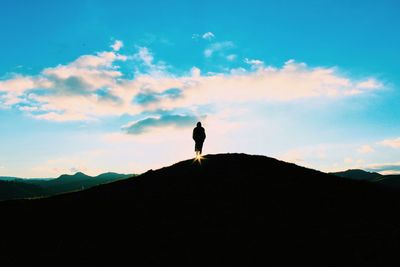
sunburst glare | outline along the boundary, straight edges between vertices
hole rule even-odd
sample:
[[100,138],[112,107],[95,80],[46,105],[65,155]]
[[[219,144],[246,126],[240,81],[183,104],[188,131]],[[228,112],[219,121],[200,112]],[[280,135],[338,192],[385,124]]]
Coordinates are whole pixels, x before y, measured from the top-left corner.
[[194,162],[196,162],[197,161],[200,165],[204,159],[205,161],[205,157],[204,157],[200,154],[196,154],[196,156],[193,161]]

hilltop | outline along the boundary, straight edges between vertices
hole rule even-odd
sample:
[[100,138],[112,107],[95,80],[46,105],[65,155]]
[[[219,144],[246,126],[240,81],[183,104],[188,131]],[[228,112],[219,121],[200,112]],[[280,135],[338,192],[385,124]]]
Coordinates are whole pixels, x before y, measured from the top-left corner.
[[128,264],[134,266],[263,266],[274,263],[297,265],[304,263],[325,266],[371,266],[382,265],[397,260],[400,232],[399,197],[370,183],[342,178],[263,156],[240,154],[206,155],[202,164],[188,160],[157,170],[151,170],[141,175],[78,192],[59,195],[44,199],[0,202],[0,212],[8,219],[2,221],[3,229],[8,229],[2,238],[2,248],[6,261],[15,263],[22,261],[50,264],[61,261],[73,264]]

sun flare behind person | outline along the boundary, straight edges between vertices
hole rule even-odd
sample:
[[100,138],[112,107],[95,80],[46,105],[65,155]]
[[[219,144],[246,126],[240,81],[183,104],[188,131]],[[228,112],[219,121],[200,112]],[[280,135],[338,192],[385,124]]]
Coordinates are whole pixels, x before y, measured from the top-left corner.
[[202,161],[206,159],[206,158],[199,153],[196,152],[196,155],[193,161],[194,162],[196,162],[197,161],[200,165]]

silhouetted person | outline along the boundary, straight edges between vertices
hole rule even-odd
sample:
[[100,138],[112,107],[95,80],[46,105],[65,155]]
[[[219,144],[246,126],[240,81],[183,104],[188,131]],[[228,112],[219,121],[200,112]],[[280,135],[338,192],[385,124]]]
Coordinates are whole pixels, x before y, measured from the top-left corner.
[[193,130],[193,138],[195,142],[195,149],[196,155],[201,155],[202,151],[203,143],[206,137],[205,130],[201,125],[201,122],[198,122],[196,127]]

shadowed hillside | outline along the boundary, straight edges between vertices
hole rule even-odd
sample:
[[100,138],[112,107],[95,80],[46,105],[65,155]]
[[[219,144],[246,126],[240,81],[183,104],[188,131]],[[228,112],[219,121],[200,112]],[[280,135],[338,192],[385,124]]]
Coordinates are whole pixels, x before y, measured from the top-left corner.
[[45,190],[39,186],[32,184],[19,181],[10,180],[6,181],[1,181],[0,179],[0,201],[13,199],[28,198],[44,195],[45,194]]
[[376,188],[373,184],[341,178],[262,156],[251,156],[243,154],[207,155],[201,165],[189,160],[132,178],[78,192],[55,196],[47,199],[0,202],[0,212],[6,219],[1,222],[2,229],[8,229],[0,239],[4,262],[16,264],[20,262],[51,264],[62,262],[73,264],[82,263],[94,265],[104,263],[128,266],[265,266],[274,262],[273,266],[288,264],[295,266],[305,263],[323,266],[371,266],[384,265],[396,260],[399,249],[400,225],[398,196]]

